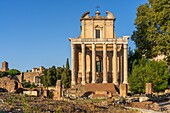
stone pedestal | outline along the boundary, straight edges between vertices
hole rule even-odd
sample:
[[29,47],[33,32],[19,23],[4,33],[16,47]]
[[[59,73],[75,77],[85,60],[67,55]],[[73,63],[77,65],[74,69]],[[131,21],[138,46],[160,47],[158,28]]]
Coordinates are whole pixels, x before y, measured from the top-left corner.
[[124,83],[122,84],[120,84],[120,96],[121,96],[125,98],[127,95],[128,88],[126,83],[125,85]]

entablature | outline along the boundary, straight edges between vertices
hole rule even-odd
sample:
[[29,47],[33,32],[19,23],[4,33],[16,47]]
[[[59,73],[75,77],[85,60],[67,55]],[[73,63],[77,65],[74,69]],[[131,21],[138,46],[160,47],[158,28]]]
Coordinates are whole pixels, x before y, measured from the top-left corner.
[[113,38],[104,38],[100,39],[96,38],[69,38],[69,40],[70,40],[72,44],[83,44],[81,43],[88,44],[94,44],[92,43],[97,44],[128,44],[128,40],[129,36],[123,36],[123,38],[115,38],[117,39]]

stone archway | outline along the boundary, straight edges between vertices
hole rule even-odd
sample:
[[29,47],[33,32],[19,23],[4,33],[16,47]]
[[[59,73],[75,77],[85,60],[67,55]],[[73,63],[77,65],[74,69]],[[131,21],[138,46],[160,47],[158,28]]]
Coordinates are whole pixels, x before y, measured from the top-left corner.
[[19,82],[15,81],[15,85],[14,89],[17,90],[18,88],[18,83]]

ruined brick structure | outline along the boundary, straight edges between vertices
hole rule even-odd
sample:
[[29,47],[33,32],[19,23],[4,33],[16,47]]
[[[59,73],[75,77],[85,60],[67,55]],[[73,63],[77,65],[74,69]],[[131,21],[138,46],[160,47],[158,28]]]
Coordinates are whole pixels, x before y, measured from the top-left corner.
[[21,85],[17,80],[13,79],[12,79],[9,77],[3,77],[1,78],[0,79],[0,89],[4,91],[11,92],[15,92],[19,87],[20,89]]
[[4,61],[3,63],[2,61],[2,69],[1,67],[0,71],[4,72],[9,70],[8,66],[8,62]]
[[24,72],[19,75],[17,75],[17,77],[21,83],[23,80],[24,80],[31,83],[35,83],[35,85],[40,85],[40,76],[44,75],[43,74],[44,67],[42,66],[39,67],[41,68],[33,68],[31,72]]

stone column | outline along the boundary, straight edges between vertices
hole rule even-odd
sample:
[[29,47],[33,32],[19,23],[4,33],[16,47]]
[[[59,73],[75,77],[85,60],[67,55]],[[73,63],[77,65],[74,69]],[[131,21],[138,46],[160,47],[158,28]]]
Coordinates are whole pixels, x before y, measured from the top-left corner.
[[117,46],[116,42],[113,46],[113,82],[115,85],[119,85],[118,84],[117,78],[118,80],[117,75]]
[[71,83],[72,87],[74,85],[76,85],[76,81],[75,76],[76,76],[75,69],[75,45],[73,44],[71,44],[71,51],[72,55],[71,53],[72,61],[71,59],[72,66],[72,70],[71,79]]
[[80,45],[83,47],[81,47],[82,49],[82,83],[81,81],[82,85],[85,85],[86,81],[86,76],[85,63],[86,62],[85,55],[86,57],[85,52],[85,44],[84,43]]
[[107,78],[108,80],[107,75],[107,45],[105,44],[103,44],[103,83],[107,83]]
[[92,83],[95,83],[96,81],[96,51],[95,48],[96,50],[95,45],[93,42],[92,47]]
[[152,83],[146,83],[146,87],[145,94],[149,96],[153,95],[152,94]]
[[123,45],[124,51],[124,65],[123,63],[124,67],[124,79],[123,83],[128,84],[128,52],[127,51],[128,45],[126,44]]

